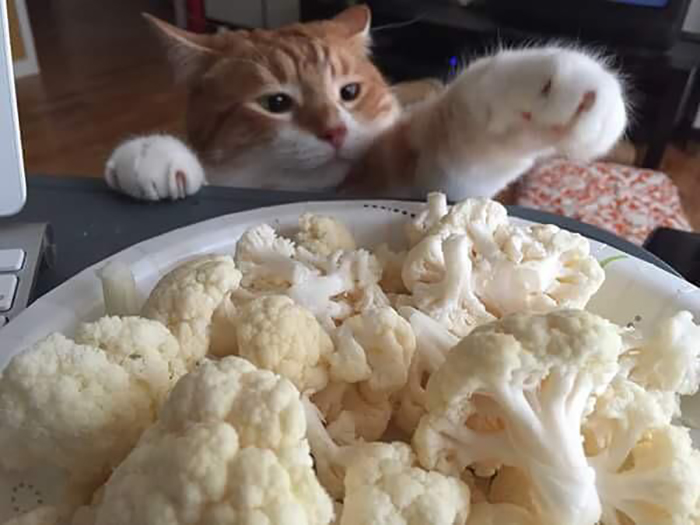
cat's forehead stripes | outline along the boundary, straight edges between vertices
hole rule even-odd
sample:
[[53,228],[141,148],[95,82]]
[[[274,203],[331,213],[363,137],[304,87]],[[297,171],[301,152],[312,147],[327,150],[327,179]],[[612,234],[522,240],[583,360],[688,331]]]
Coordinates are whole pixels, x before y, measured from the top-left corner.
[[332,43],[327,42],[322,39],[302,34],[290,34],[272,41],[266,38],[256,42],[254,39],[251,43],[256,49],[256,54],[259,58],[258,64],[270,72],[278,82],[283,84],[295,82],[320,84],[325,81],[329,71],[332,77],[343,76],[350,74],[352,67],[352,57],[348,55],[348,51],[341,48],[332,49]]

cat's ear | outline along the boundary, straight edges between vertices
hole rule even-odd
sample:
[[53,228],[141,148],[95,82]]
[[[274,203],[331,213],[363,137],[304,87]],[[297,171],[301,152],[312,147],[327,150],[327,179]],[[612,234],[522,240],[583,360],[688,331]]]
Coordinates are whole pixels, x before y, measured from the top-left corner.
[[370,42],[371,10],[365,5],[355,5],[343,11],[334,17],[333,21],[341,26],[346,34],[346,37],[359,41],[363,46],[368,47]]
[[220,40],[217,35],[193,33],[174,26],[147,13],[142,14],[155,30],[167,49],[168,58],[178,81],[188,83],[199,76],[216,60],[220,57]]

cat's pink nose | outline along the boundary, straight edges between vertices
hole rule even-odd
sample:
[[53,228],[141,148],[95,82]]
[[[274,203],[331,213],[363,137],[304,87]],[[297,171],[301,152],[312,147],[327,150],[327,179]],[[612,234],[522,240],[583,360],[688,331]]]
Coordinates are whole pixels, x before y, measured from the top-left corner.
[[337,149],[341,147],[347,135],[347,127],[343,124],[326,129],[320,136],[321,139],[328,142],[332,145]]

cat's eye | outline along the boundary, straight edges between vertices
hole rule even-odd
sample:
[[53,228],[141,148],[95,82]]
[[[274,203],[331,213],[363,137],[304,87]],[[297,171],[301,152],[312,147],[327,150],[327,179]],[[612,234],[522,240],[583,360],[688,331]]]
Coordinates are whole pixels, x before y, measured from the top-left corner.
[[348,102],[357,99],[361,91],[361,87],[359,83],[355,82],[354,83],[350,83],[343,86],[340,91],[340,95],[342,100]]
[[292,110],[294,103],[293,99],[288,95],[284,93],[275,93],[273,94],[265,95],[259,98],[258,102],[261,107],[267,111],[274,114],[279,114],[286,113]]

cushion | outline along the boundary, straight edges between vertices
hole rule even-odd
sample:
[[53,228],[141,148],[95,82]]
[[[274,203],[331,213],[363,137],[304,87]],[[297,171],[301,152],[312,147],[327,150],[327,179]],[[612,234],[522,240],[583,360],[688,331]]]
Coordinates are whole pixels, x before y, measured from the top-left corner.
[[641,244],[655,228],[663,226],[676,229],[691,231],[689,221],[682,208],[678,190],[669,177],[657,171],[602,162],[592,164],[561,159],[553,159],[538,165],[525,175],[518,186],[516,197],[517,204],[574,218],[610,231],[636,244]]

